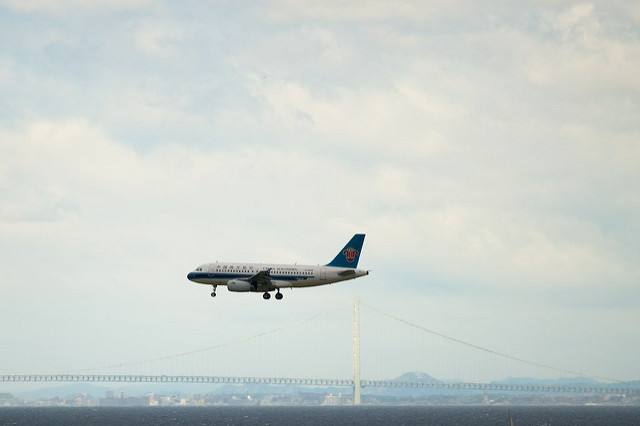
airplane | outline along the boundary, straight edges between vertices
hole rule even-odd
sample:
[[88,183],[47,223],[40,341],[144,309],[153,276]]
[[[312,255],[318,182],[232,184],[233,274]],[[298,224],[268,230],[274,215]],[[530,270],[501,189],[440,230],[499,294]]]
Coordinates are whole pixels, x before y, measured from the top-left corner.
[[357,269],[359,258],[362,250],[365,234],[355,234],[333,260],[325,265],[270,264],[256,263],[222,262],[207,263],[199,266],[187,275],[188,280],[200,284],[211,285],[213,289],[210,297],[215,297],[217,286],[224,285],[230,292],[263,292],[263,297],[266,301],[271,297],[270,292],[276,291],[275,298],[279,300],[283,298],[280,288],[292,288],[318,286],[356,278],[370,274],[368,270]]

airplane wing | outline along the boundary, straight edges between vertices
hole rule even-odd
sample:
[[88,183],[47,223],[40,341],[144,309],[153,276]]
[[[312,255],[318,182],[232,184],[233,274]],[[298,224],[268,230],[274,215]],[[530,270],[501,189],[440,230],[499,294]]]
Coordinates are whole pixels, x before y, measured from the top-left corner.
[[255,291],[271,291],[279,288],[292,287],[292,283],[290,281],[274,280],[270,274],[271,269],[270,268],[259,272],[253,276],[248,279],[252,286]]
[[269,288],[273,288],[272,279],[270,274],[271,268],[263,270],[254,275],[247,280],[258,289]]

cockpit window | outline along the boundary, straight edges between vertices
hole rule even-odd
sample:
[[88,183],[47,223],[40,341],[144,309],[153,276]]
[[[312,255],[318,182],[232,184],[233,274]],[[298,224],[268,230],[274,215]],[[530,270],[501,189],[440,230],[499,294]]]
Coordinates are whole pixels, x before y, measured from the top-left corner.
[[202,271],[202,267],[198,267],[197,269],[196,267],[196,271],[201,272]]

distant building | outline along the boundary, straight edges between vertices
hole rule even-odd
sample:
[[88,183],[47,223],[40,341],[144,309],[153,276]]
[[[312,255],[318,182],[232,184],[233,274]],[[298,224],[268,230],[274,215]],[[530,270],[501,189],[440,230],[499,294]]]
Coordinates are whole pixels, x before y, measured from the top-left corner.
[[132,406],[146,406],[150,405],[150,399],[148,396],[142,397],[131,397],[127,396],[123,393],[116,397],[112,391],[106,391],[106,398],[100,398],[98,404],[101,406],[117,407]]
[[344,396],[340,393],[337,395],[330,394],[326,395],[323,405],[333,406],[342,405],[347,405],[349,404],[349,400],[348,396]]

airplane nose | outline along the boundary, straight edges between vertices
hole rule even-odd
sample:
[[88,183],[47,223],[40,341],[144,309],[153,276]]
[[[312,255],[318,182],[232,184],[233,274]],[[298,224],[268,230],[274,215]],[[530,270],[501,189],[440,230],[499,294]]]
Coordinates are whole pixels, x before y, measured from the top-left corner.
[[195,277],[195,273],[194,272],[190,272],[189,274],[188,272],[187,278],[188,280],[193,281]]

